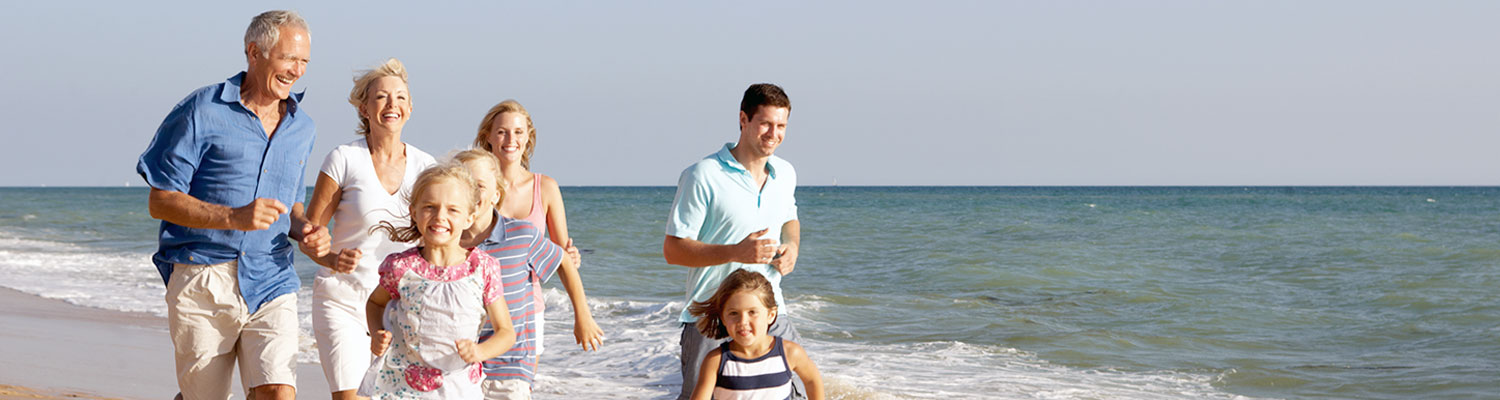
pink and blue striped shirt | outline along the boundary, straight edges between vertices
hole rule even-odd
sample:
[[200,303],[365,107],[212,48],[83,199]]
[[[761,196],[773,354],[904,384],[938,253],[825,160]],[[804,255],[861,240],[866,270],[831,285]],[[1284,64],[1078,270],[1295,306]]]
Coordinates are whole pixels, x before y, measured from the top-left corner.
[[[533,288],[533,282],[544,282],[552,276],[560,265],[564,252],[561,247],[553,243],[530,222],[501,216],[495,213],[496,225],[490,236],[478,247],[499,261],[504,294],[516,334],[516,343],[510,350],[500,356],[483,362],[485,378],[494,380],[517,379],[531,383],[534,378],[537,361],[536,344],[542,339],[536,335],[536,326],[543,322],[536,317],[537,308],[542,300]],[[493,334],[493,328],[486,323],[480,334],[481,340]]]

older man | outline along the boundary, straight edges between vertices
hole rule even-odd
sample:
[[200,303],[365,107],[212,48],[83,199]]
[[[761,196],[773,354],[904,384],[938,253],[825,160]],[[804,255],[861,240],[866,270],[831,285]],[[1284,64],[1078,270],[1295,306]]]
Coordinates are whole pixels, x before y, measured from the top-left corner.
[[291,94],[292,85],[302,76],[310,59],[310,35],[305,21],[293,11],[268,11],[253,18],[243,41],[248,68],[228,80],[198,89],[172,108],[139,161],[137,170],[151,187],[149,207],[151,216],[161,220],[158,251],[152,258],[165,282],[170,334],[174,345],[178,384],[185,399],[228,399],[232,372],[237,363],[241,371],[241,382],[253,399],[294,399],[295,363],[299,337],[296,296],[300,284],[292,265],[292,238],[326,253],[328,240],[327,230],[307,222],[302,211],[304,165],[315,139],[314,123],[300,106],[302,94]]

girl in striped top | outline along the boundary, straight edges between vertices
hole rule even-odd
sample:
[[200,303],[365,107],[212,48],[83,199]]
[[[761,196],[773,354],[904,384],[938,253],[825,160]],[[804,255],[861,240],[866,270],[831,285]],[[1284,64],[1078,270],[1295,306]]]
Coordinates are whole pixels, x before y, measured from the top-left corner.
[[692,398],[693,400],[764,399],[791,399],[794,395],[791,380],[794,376],[802,378],[809,399],[820,400],[824,398],[820,374],[802,346],[767,333],[778,314],[772,288],[768,280],[759,273],[737,269],[725,278],[715,293],[707,302],[694,302],[689,311],[699,319],[695,326],[707,337],[713,339],[730,339],[705,357]]

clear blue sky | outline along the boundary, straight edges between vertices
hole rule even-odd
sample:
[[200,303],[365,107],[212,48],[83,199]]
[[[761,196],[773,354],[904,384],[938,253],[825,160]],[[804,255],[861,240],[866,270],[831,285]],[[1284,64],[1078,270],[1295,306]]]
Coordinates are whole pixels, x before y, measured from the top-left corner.
[[7,3],[0,31],[0,114],[8,124],[0,150],[1,186],[142,185],[133,165],[171,106],[191,91],[243,70],[242,35],[251,16],[271,8],[292,8],[303,14],[313,28],[312,64],[298,85],[320,130],[308,176],[331,148],[354,138],[355,111],[346,102],[354,73],[394,56],[408,65],[415,110],[405,140],[437,155],[468,145],[485,110],[502,99],[517,98],[532,110],[540,134],[533,167],[567,185],[673,185],[681,169],[737,136],[735,120],[740,92],[751,82],[783,84],[793,101],[788,137],[777,154],[795,163],[804,186],[808,185],[1053,185],[1500,185],[1500,2],[1490,1],[1143,1],[809,2],[699,2],[488,4],[443,5],[420,2],[361,2],[354,5],[190,2],[137,4],[133,2],[24,1]]

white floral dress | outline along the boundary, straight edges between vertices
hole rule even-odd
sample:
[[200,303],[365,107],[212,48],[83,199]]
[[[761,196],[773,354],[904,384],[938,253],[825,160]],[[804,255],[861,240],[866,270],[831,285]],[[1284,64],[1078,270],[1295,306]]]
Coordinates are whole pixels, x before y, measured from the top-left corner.
[[390,347],[368,369],[358,394],[376,399],[479,399],[483,397],[480,384],[484,376],[479,363],[465,363],[457,353],[455,341],[462,339],[477,341],[479,327],[486,318],[485,304],[501,298],[497,261],[480,251],[471,251],[465,265],[445,267],[432,266],[414,249],[390,255],[380,267],[381,287],[393,295],[385,309],[383,319],[386,329],[392,333]]

